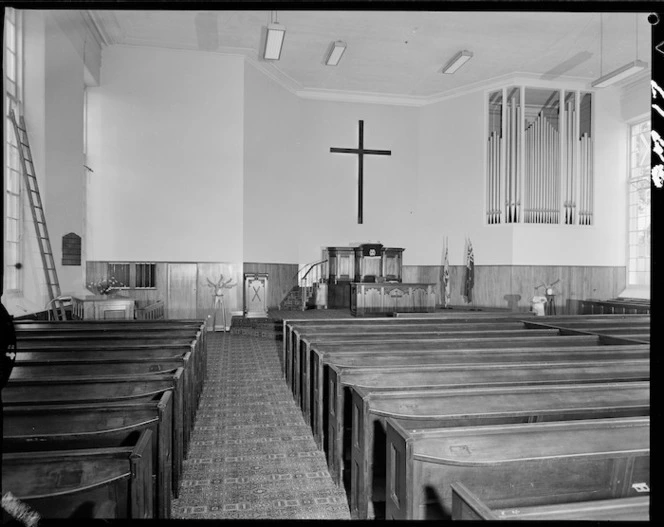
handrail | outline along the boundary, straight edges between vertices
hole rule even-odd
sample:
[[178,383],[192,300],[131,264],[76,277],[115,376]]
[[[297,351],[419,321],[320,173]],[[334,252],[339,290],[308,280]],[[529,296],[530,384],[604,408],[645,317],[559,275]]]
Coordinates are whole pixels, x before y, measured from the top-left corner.
[[326,259],[313,264],[312,264],[308,271],[304,274],[300,280],[303,281],[311,271],[312,270],[317,266],[327,262],[328,260]]
[[[309,266],[311,266],[310,270],[315,266],[319,264],[324,263],[328,261],[327,259],[316,262],[315,262],[304,264],[301,268],[300,267],[293,278],[297,280],[302,270],[303,270]],[[307,271],[307,275],[308,273],[310,271]]]

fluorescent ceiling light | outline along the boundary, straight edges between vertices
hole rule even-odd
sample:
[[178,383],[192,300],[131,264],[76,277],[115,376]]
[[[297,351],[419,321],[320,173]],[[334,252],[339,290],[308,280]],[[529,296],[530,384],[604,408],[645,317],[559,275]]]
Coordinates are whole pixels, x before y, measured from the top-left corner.
[[442,74],[453,74],[464,64],[471,58],[473,57],[473,53],[466,50],[462,50],[454,56],[454,57],[442,70]]
[[332,43],[328,52],[325,60],[325,64],[329,66],[337,66],[341,58],[345,51],[346,47],[346,43],[342,41],[337,41]]
[[597,88],[602,88],[613,84],[626,78],[631,76],[640,71],[647,68],[648,64],[644,61],[636,60],[629,63],[624,66],[613,71],[592,82],[592,87]]
[[282,48],[286,30],[285,27],[277,23],[272,23],[267,26],[267,33],[264,52],[264,59],[271,60],[279,60],[280,58]]

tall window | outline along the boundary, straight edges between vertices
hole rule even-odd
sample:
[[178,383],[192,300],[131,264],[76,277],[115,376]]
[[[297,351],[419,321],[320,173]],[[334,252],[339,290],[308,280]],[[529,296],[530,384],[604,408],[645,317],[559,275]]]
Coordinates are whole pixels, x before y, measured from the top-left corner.
[[630,169],[628,185],[629,207],[628,240],[628,269],[627,286],[650,287],[650,260],[651,232],[650,219],[651,215],[650,174],[650,121],[648,120],[631,126],[630,143]]
[[4,292],[20,291],[21,287],[20,273],[16,266],[21,260],[21,171],[18,147],[15,135],[9,116],[11,108],[18,116],[19,107],[22,97],[22,45],[20,21],[20,14],[11,8],[6,8],[5,12],[4,73],[4,111],[5,131],[4,154],[5,223]]

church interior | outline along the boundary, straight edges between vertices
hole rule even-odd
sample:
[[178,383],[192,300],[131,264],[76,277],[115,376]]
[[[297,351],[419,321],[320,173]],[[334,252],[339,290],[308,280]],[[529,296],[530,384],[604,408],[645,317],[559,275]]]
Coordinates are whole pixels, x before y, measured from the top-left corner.
[[651,279],[651,103],[664,93],[652,80],[652,28],[658,16],[647,12],[268,9],[49,9],[4,7],[4,162],[2,304],[13,337],[4,337],[2,519],[30,525],[39,518],[281,519],[649,519],[649,366]]

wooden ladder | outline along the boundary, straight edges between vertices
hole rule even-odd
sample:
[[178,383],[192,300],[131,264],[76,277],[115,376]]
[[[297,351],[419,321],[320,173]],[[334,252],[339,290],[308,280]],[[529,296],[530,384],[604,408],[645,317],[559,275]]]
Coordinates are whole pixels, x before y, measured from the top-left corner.
[[39,246],[49,297],[48,305],[54,320],[66,320],[66,314],[63,302],[61,298],[61,292],[46,223],[44,211],[34,167],[24,118],[20,115],[20,124],[18,123],[13,108],[10,115],[18,145],[22,169]]

